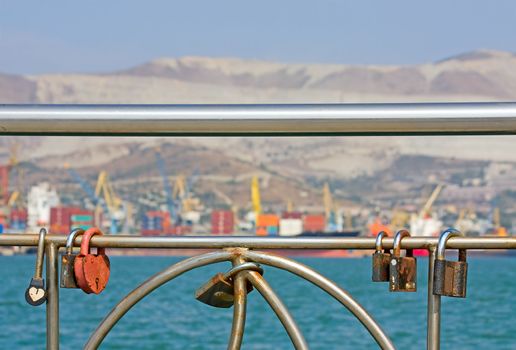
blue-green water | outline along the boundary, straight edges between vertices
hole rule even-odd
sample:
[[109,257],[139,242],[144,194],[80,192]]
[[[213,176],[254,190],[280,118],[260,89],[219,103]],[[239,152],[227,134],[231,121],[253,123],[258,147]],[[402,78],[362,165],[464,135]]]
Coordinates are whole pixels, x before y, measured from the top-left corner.
[[[101,349],[225,349],[231,326],[232,309],[215,309],[193,299],[193,291],[216,272],[225,271],[229,265],[220,264],[190,272],[159,289],[131,309],[104,341]],[[442,349],[468,349],[477,348],[516,349],[514,294],[516,290],[516,260],[508,258],[470,258],[467,299],[442,298]],[[419,284],[417,293],[389,293],[386,283],[370,283],[370,259],[299,259],[334,280],[350,292],[380,323],[399,349],[424,349],[426,339],[426,259],[419,259]],[[265,277],[284,300],[303,331],[312,349],[377,349],[371,337],[341,305],[307,282],[281,271],[266,267]],[[107,288],[101,295],[87,295],[78,290],[61,290],[61,349],[81,348],[97,325],[121,297],[151,275],[179,260],[174,257],[113,257],[111,278]],[[24,302],[24,291],[30,279],[34,263],[34,256],[0,257],[0,349],[43,349],[45,342],[45,306],[33,307]],[[243,349],[286,349],[293,348],[281,325],[255,290],[249,297],[248,315]]]

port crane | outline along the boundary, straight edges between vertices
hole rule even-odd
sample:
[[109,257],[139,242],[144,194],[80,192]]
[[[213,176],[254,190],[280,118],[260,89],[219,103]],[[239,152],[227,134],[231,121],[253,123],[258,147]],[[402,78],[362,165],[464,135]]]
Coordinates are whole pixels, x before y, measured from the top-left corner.
[[[78,183],[91,201],[95,208],[95,221],[99,223],[100,212],[101,212],[108,216],[110,221],[109,229],[111,234],[115,234],[118,232],[117,225],[117,221],[116,217],[112,213],[107,203],[105,198],[100,197],[100,190],[97,194],[97,188],[95,189],[91,186],[89,182],[84,179],[80,174],[67,163],[65,163],[64,167],[68,172],[73,179]],[[99,187],[100,180],[104,177],[107,177],[107,174],[103,176],[101,171],[97,183],[97,187],[103,188],[101,183]]]
[[[23,207],[23,203],[21,201],[21,180],[23,172],[19,167],[18,155],[19,143],[13,141],[9,146],[9,160],[7,165],[0,166],[0,205],[5,205],[10,208],[16,206]],[[9,193],[9,179],[10,173],[16,173],[16,179],[15,188],[13,192]]]
[[260,192],[259,185],[259,180],[258,176],[254,176],[252,177],[251,188],[251,196],[253,212],[255,216],[255,222],[262,211]]
[[431,210],[434,203],[444,188],[444,184],[438,184],[434,189],[431,194],[426,201],[421,209],[418,214],[414,214],[411,218],[410,223],[410,231],[413,236],[432,236],[437,234],[441,228],[443,223],[439,220],[436,219],[431,216]]
[[177,204],[174,201],[172,188],[166,171],[165,162],[158,147],[155,150],[155,155],[158,169],[162,178],[163,182],[163,187],[165,191],[166,203],[167,209],[171,222],[176,223],[178,220]]
[[323,188],[323,200],[325,212],[327,231],[337,231],[337,221],[334,202],[332,196],[330,187],[328,182],[325,182]]
[[117,196],[109,180],[108,173],[105,171],[101,171],[98,176],[95,192],[95,198],[102,198],[107,207],[111,223],[110,226],[110,233],[114,234],[118,233],[118,227],[121,226],[123,231],[128,232],[129,228],[129,219],[131,216],[131,209],[129,203],[126,203]]

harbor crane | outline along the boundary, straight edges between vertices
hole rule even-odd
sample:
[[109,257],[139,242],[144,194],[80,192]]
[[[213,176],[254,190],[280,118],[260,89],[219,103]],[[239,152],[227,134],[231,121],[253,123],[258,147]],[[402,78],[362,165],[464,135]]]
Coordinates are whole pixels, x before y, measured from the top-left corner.
[[165,162],[158,147],[155,150],[155,154],[157,165],[159,171],[163,181],[163,185],[165,192],[167,210],[171,221],[174,223],[178,221],[177,205],[174,201],[172,188],[166,171]]
[[[64,167],[70,175],[81,187],[95,207],[95,221],[100,222],[100,212],[109,217],[110,222],[109,227],[111,235],[118,233],[117,225],[119,220],[116,216],[120,217],[119,213],[112,212],[105,198],[100,197],[101,189],[105,186],[102,182],[107,180],[107,173],[100,172],[95,190],[75,169],[73,169],[68,163],[64,163]],[[109,195],[110,205],[111,203],[115,208],[115,201],[118,205],[118,200],[113,199],[113,191]]]
[[258,176],[254,176],[252,177],[251,188],[251,194],[252,206],[255,217],[255,222],[262,211],[260,192],[259,185],[259,180]]
[[111,224],[110,225],[110,232],[114,234],[118,233],[120,227],[124,232],[128,232],[129,228],[129,219],[131,215],[131,211],[129,203],[122,201],[116,194],[109,180],[108,173],[105,171],[101,171],[98,176],[95,192],[95,198],[102,198],[107,207]]
[[328,232],[329,231],[337,231],[337,223],[334,203],[329,184],[328,182],[325,182],[323,188],[323,200],[325,212],[326,222]]

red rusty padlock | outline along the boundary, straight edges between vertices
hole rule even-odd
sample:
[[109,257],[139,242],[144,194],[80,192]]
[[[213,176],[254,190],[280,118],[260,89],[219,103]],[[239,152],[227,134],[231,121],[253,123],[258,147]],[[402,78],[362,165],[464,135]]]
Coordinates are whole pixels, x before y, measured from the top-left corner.
[[97,254],[91,254],[89,244],[93,235],[102,235],[102,233],[97,227],[92,227],[85,231],[82,237],[80,253],[75,259],[74,264],[74,271],[77,283],[78,286],[87,294],[93,293],[98,294],[104,290],[108,281],[110,273],[110,263],[104,248],[97,248]]

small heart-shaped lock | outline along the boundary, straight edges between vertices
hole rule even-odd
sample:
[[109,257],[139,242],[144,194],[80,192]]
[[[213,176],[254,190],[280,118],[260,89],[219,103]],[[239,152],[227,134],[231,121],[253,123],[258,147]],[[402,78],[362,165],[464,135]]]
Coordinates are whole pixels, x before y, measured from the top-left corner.
[[45,296],[45,291],[42,289],[41,289],[34,287],[30,287],[29,290],[29,295],[33,301],[37,301],[41,299]]
[[46,300],[46,291],[44,285],[43,279],[39,278],[33,278],[30,283],[25,293],[25,298],[27,302],[31,305],[36,306],[43,304]]

